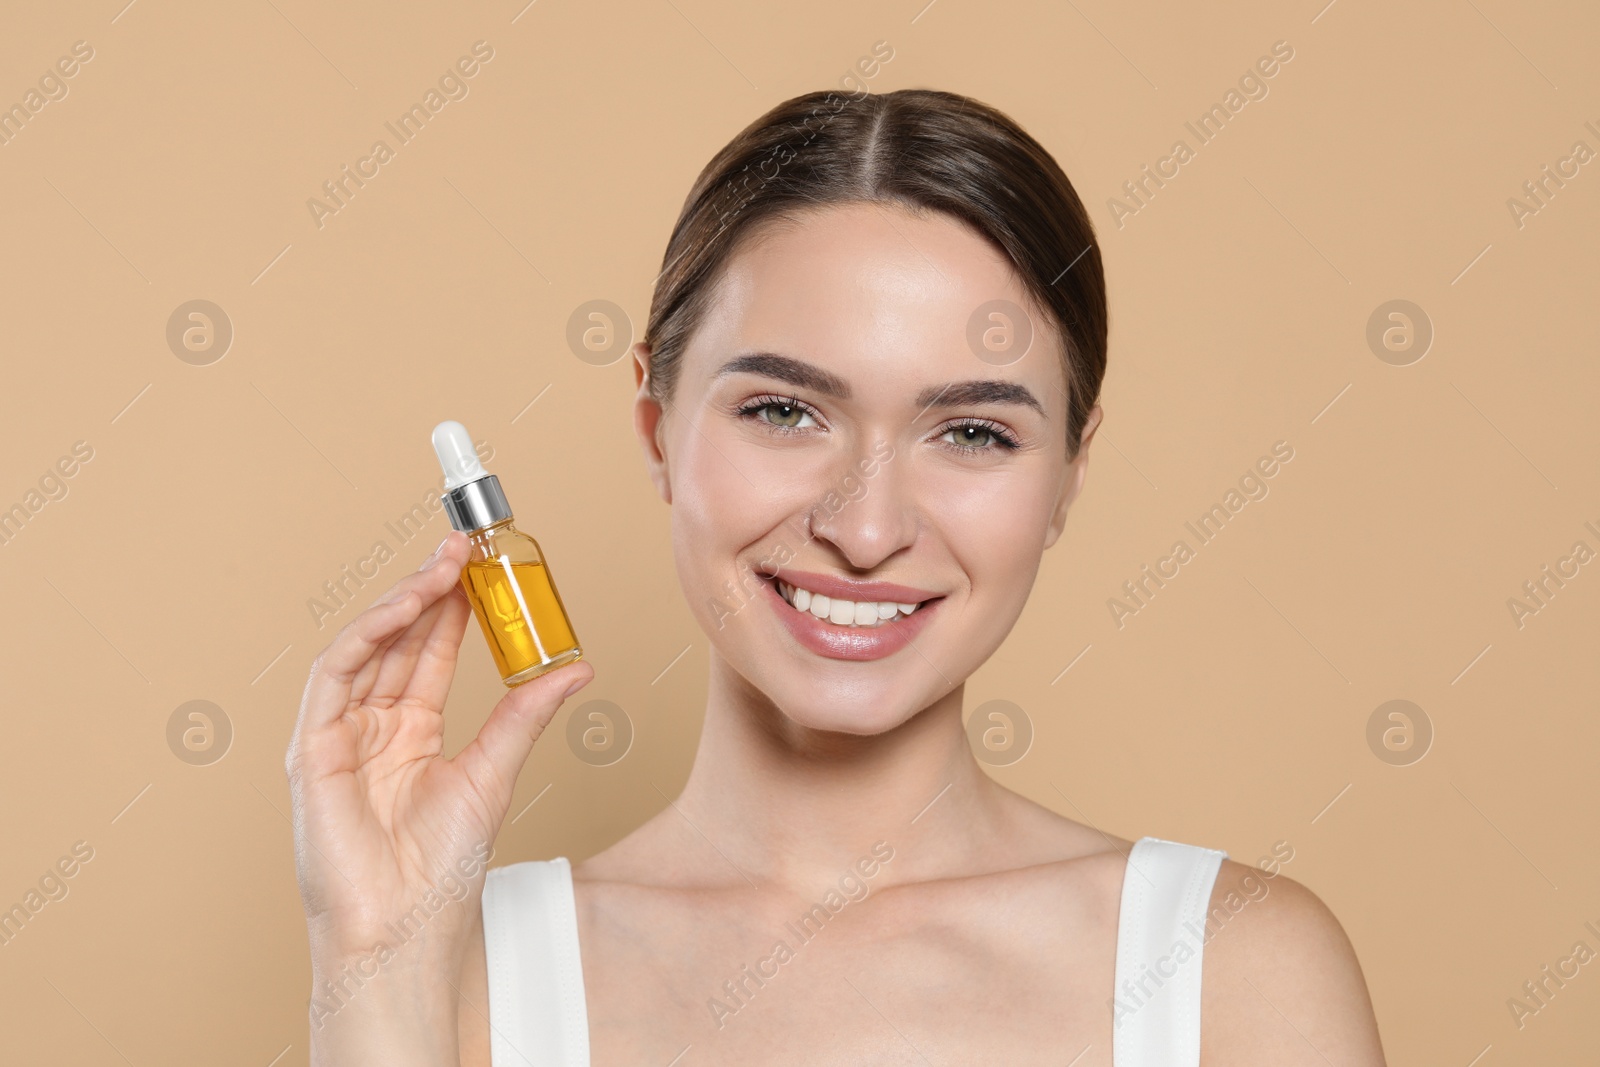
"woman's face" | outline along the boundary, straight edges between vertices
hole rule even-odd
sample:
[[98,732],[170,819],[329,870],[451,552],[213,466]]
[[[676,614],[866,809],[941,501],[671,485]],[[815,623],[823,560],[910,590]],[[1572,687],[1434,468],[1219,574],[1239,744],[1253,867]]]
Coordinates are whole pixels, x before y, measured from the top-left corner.
[[[1057,334],[1035,308],[1004,255],[959,221],[938,213],[920,219],[895,205],[853,204],[809,211],[798,224],[773,226],[732,257],[709,309],[685,350],[673,399],[659,407],[641,387],[635,420],[657,486],[670,504],[677,571],[689,604],[720,655],[794,724],[819,730],[871,735],[896,727],[957,686],[997,648],[1023,609],[1044,549],[1055,541],[1082,480],[1097,407],[1076,462],[1066,460],[1066,386]],[[969,343],[975,312],[997,299],[1027,311],[1034,339],[1020,359]],[[980,330],[1023,326],[995,318],[978,323]],[[636,372],[642,376],[649,352],[636,345]]]

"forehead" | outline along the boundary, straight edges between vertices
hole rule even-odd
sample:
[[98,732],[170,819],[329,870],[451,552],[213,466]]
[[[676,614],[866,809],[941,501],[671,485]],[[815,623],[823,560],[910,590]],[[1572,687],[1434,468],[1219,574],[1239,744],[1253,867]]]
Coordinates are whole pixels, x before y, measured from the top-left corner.
[[[851,380],[868,381],[874,373],[912,373],[919,378],[971,376],[1031,378],[1041,383],[1041,396],[1060,373],[1055,336],[1003,252],[966,224],[938,211],[919,216],[896,204],[852,203],[807,211],[794,218],[767,222],[730,257],[691,346],[689,374],[710,374],[730,352],[747,349],[773,350],[822,364]],[[977,309],[996,299],[1027,309],[1035,336],[1026,358],[1001,368],[979,360],[969,342],[969,326]]]

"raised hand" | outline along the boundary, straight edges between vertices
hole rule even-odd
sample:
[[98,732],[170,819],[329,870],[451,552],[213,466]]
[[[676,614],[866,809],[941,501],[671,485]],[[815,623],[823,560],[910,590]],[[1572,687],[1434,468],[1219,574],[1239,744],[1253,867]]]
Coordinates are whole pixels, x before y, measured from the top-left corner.
[[[416,1063],[448,1062],[455,1038],[455,979],[479,902],[490,848],[510,805],[515,781],[535,742],[563,700],[593,679],[593,668],[581,660],[512,689],[499,701],[476,738],[451,760],[443,757],[443,710],[471,609],[458,581],[470,547],[465,535],[453,531],[418,571],[405,577],[341,630],[313,663],[286,758],[294,811],[297,871],[310,936],[314,976],[311,1013],[314,1050],[319,1032],[338,1020],[340,1055],[359,1052],[404,1053]],[[361,1043],[366,1031],[387,1033],[382,1046]]]

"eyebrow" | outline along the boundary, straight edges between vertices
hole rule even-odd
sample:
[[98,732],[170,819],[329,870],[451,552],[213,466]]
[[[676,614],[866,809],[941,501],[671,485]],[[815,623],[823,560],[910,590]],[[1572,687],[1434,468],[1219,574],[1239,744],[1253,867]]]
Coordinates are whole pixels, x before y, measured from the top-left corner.
[[[740,355],[724,363],[712,378],[718,378],[735,373],[750,373],[775,379],[840,400],[849,400],[853,394],[849,383],[842,378],[805,361],[769,352],[757,352]],[[1048,417],[1045,408],[1032,391],[1020,383],[1004,380],[976,380],[950,382],[925,388],[917,395],[915,402],[924,412],[938,402],[948,406],[991,404],[1006,404],[1030,407],[1042,417]]]

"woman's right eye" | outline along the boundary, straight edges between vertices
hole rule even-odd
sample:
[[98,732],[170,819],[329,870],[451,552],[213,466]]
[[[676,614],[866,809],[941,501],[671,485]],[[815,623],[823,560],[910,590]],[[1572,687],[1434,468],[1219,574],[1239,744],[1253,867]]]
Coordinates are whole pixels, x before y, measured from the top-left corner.
[[774,399],[757,399],[740,410],[739,414],[745,418],[756,417],[763,423],[774,428],[785,430],[807,428],[817,424],[811,413],[794,402]]
[[796,407],[780,404],[765,404],[761,410],[768,412],[774,412],[778,414],[768,416],[766,421],[788,428],[798,428],[801,424],[800,420],[810,418],[807,413]]

